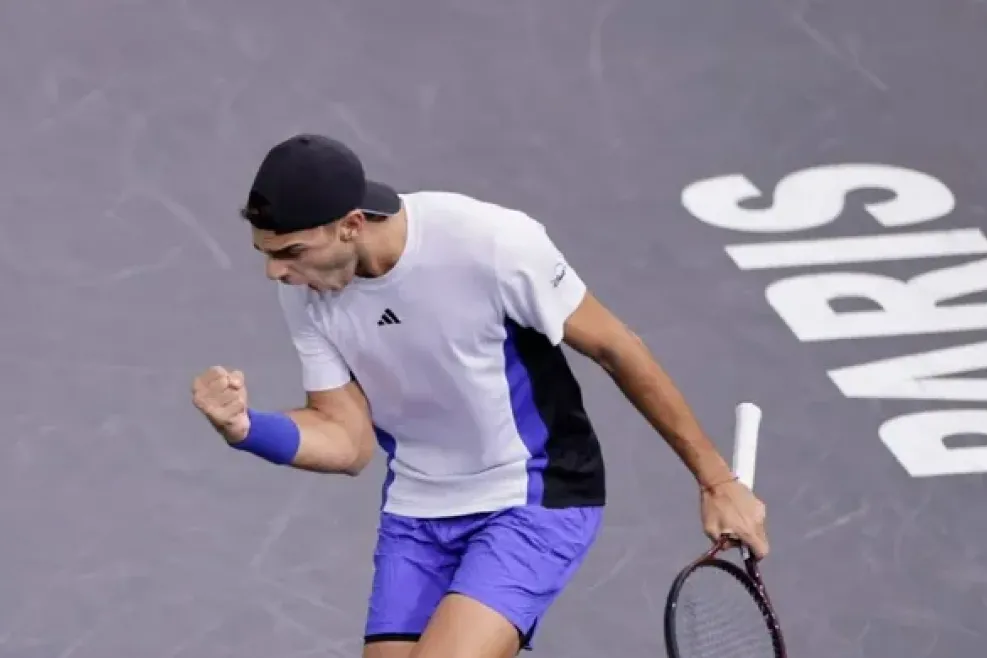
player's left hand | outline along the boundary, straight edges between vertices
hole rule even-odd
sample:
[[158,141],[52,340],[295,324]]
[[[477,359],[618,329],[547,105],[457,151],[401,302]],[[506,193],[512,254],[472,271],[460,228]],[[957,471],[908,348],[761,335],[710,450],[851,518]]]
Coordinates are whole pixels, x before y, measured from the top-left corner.
[[742,482],[735,480],[714,486],[710,489],[703,488],[701,496],[701,514],[704,531],[712,541],[718,541],[725,535],[741,541],[748,545],[756,558],[761,559],[767,556],[769,549],[765,528],[766,507]]

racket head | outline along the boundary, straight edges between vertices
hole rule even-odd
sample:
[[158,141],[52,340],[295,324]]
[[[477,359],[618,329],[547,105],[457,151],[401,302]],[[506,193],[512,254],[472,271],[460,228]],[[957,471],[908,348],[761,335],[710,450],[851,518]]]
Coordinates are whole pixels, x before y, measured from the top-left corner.
[[779,623],[761,581],[756,560],[748,550],[744,552],[743,566],[718,556],[723,552],[738,545],[733,539],[723,538],[708,551],[681,571],[674,580],[667,597],[664,615],[664,629],[666,649],[669,658],[719,658],[724,655],[733,658],[787,658]]

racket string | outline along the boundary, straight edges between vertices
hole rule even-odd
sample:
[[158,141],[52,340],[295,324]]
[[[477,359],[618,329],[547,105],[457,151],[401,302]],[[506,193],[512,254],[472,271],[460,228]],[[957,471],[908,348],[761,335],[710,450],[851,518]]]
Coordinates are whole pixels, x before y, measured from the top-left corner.
[[776,655],[772,637],[757,602],[744,585],[725,571],[712,567],[700,567],[687,578],[679,595],[676,614],[676,639],[680,658],[771,658]]

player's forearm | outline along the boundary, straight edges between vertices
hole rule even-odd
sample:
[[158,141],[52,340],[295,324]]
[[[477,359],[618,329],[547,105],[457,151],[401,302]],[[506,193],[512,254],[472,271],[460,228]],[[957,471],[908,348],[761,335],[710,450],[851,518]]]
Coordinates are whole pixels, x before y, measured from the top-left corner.
[[315,409],[300,408],[282,412],[269,413],[250,410],[250,426],[246,437],[238,442],[227,439],[233,447],[253,454],[272,463],[317,472],[356,475],[371,461],[374,444],[357,431]]
[[662,436],[703,486],[708,486],[731,479],[732,475],[728,463],[703,431],[684,397],[669,376],[656,361],[644,343],[634,334],[629,335],[601,353],[598,360],[627,398]]

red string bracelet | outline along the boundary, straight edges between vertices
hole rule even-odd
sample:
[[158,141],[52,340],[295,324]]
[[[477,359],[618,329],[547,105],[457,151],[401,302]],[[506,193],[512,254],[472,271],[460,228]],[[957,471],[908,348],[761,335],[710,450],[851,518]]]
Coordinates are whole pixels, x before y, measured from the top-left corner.
[[739,479],[738,476],[734,476],[729,479],[709,485],[705,485],[701,488],[709,493],[713,493],[713,490],[717,487],[727,483],[736,481]]

